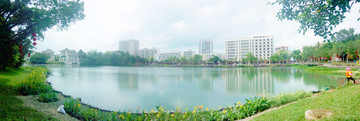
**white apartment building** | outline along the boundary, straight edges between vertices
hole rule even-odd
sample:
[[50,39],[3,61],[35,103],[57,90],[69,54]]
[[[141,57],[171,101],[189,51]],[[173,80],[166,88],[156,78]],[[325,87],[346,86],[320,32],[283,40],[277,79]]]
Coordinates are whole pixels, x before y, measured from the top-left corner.
[[159,52],[159,50],[154,48],[149,49],[147,48],[143,48],[145,49],[140,49],[139,52],[139,56],[143,58],[155,57],[155,54],[156,56]]
[[137,40],[123,40],[119,42],[119,50],[124,52],[128,52],[130,55],[137,56],[139,55],[139,41]]
[[170,57],[175,56],[173,57],[180,58],[181,57],[181,53],[179,52],[169,52],[165,53],[160,53],[158,58],[156,58],[156,60],[163,61],[169,58]]
[[184,51],[183,54],[183,56],[187,58],[188,59],[194,56],[195,52],[191,50],[187,50],[189,51]]
[[231,60],[235,60],[240,61],[244,58],[246,58],[246,54],[251,53],[256,57],[259,59],[265,59],[269,60],[271,58],[269,57],[273,55],[273,40],[272,36],[255,36],[250,38],[236,39],[225,40],[225,51],[226,59]]

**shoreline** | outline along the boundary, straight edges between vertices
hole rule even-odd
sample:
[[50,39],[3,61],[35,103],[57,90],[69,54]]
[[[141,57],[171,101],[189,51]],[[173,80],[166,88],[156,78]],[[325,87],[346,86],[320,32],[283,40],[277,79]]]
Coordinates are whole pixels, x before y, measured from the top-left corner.
[[[63,100],[56,101],[56,103],[61,103],[62,106],[63,101],[73,97],[69,96],[71,95],[67,95],[60,91],[53,89],[53,91],[61,95],[58,95],[59,98],[59,96],[62,97],[64,97]],[[92,109],[94,109],[104,112],[113,112],[115,111],[111,111],[109,110],[103,109],[93,106],[89,104],[84,103],[81,101],[81,97],[80,99],[79,97],[81,105],[83,105]],[[264,112],[268,112],[268,110],[273,110],[275,109],[272,108],[268,109],[259,113],[254,114],[256,115],[251,116],[251,117],[255,116],[262,114]],[[286,106],[286,105],[291,104],[296,102],[300,100],[298,100],[297,101],[285,104],[285,105],[278,106],[279,107],[275,107],[273,108],[278,109],[280,107]],[[79,120],[79,117],[73,117],[68,114],[66,114],[66,115]],[[221,108],[223,109],[219,109],[216,111],[221,111],[225,109],[226,108]],[[46,82],[47,83],[50,85],[52,85],[47,79]],[[238,120],[242,120],[250,118],[250,117],[245,117],[247,118],[241,119]],[[141,113],[131,113],[134,114],[141,115]],[[34,95],[31,97],[35,97],[39,95]],[[175,112],[171,111],[170,114],[171,114]],[[55,112],[59,114],[61,114],[57,112],[57,111]],[[38,102],[40,101],[34,100]],[[23,98],[19,98],[22,99],[23,101]],[[57,110],[57,109],[58,108],[54,109]],[[307,98],[302,98],[305,99]],[[61,105],[57,106],[58,107]],[[33,108],[36,109],[38,108]],[[144,113],[147,114],[149,113]],[[299,99],[301,100],[303,99]],[[126,112],[125,110],[124,112]],[[61,115],[63,115],[62,113]]]

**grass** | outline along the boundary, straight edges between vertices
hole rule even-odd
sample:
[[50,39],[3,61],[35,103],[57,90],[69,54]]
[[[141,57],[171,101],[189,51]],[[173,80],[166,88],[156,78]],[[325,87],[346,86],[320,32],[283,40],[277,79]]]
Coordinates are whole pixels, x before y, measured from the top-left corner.
[[0,72],[0,120],[57,120],[50,116],[39,112],[31,108],[23,106],[22,104],[23,104],[22,100],[16,98],[16,95],[19,95],[19,86],[26,76],[30,74],[32,68],[25,68],[23,69],[9,69],[8,71],[4,71]]
[[312,109],[320,108],[332,111],[333,115],[329,118],[321,119],[322,120],[335,120],[333,121],[342,120],[359,120],[360,114],[360,85],[356,85],[352,86],[349,86],[337,89],[336,91],[330,92],[325,93],[317,97],[305,99],[289,105],[280,109],[268,112],[253,119],[254,120],[305,120],[305,111]]
[[316,73],[323,74],[330,74],[341,75],[345,76],[346,70],[346,69],[337,68],[333,68],[320,66],[312,66],[310,67],[306,65],[293,65],[293,67],[304,70],[306,72]]

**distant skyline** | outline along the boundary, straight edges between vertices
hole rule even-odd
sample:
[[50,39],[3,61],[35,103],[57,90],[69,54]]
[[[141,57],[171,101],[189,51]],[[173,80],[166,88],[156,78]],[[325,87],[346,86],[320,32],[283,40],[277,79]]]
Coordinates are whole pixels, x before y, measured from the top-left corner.
[[[246,38],[259,35],[272,35],[274,40],[274,47],[283,46],[289,46],[289,50],[301,49],[302,46],[313,45],[324,40],[320,37],[314,36],[312,30],[308,30],[307,34],[298,33],[299,24],[294,21],[278,21],[276,14],[281,8],[276,5],[267,5],[268,2],[272,2],[275,0],[262,0],[250,1],[226,0],[222,1],[210,0],[200,0],[196,1],[188,0],[174,0],[170,1],[162,0],[151,0],[147,1],[131,0],[105,0],[101,1],[93,0],[85,0],[85,19],[72,24],[67,30],[59,31],[55,28],[45,32],[45,39],[38,42],[35,51],[42,51],[48,49],[53,49],[56,53],[66,48],[77,50],[83,49],[86,53],[91,50],[95,50],[104,52],[118,50],[119,45],[119,41],[132,39],[139,40],[139,48],[158,48],[161,52],[172,51],[182,51],[192,50],[198,53],[198,46],[199,40],[213,40],[213,51],[219,53],[224,53],[224,41],[228,39],[242,38]],[[360,24],[357,20],[360,15],[359,11],[360,5],[356,4],[352,6],[351,13],[346,13],[346,18],[335,30],[354,28],[356,33],[360,33]]]

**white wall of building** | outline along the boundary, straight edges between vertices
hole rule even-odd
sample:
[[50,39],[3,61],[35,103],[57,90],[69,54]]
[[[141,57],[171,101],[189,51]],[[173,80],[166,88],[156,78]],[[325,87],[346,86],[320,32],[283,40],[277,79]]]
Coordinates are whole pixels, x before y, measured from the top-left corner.
[[251,53],[256,57],[259,59],[265,59],[269,60],[270,58],[270,56],[272,56],[274,52],[273,45],[273,40],[272,36],[255,36],[250,38],[236,39],[225,40],[225,55],[226,59],[231,60],[235,60],[240,61],[244,58],[246,58],[246,54]]

